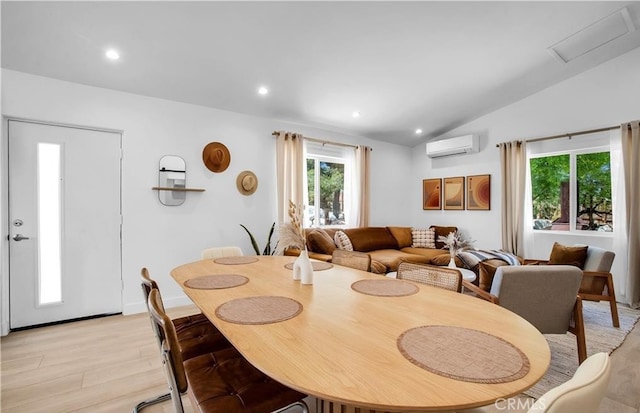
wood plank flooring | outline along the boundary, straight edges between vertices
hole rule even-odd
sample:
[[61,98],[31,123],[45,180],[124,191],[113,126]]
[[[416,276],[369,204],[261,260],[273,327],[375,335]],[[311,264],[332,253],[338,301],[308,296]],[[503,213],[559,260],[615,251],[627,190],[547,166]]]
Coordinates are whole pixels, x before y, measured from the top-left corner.
[[[0,339],[1,378],[0,411],[7,413],[129,412],[140,401],[166,392],[166,386],[155,340],[152,333],[147,313],[128,316],[114,316],[11,333]],[[600,408],[600,413],[640,413],[640,326],[636,325],[621,347],[612,354],[613,374],[608,393]],[[164,403],[145,409],[143,413],[172,413],[171,402]],[[172,318],[196,312],[192,306],[168,310]],[[183,397],[186,411],[191,413],[188,398]],[[496,412],[505,410],[491,408]]]

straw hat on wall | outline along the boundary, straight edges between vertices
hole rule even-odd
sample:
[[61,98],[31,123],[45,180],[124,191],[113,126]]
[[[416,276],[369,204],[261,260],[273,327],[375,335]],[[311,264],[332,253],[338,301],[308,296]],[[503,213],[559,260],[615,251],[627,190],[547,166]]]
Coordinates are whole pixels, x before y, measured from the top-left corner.
[[239,192],[244,195],[249,195],[253,194],[256,190],[258,186],[258,180],[256,176],[252,171],[248,170],[241,172],[238,176],[236,180],[237,187]]

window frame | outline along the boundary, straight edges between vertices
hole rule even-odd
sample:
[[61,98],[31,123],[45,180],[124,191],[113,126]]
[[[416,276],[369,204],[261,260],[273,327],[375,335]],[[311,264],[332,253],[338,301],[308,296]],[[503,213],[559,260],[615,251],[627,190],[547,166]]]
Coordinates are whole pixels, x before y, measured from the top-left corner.
[[[555,230],[535,229],[531,224],[531,230],[535,233],[564,234],[601,237],[612,237],[615,230],[615,222],[612,232],[588,230],[582,230],[576,229],[577,207],[577,155],[605,152],[611,152],[610,145],[600,145],[574,149],[567,149],[529,154],[527,161],[527,167],[530,171],[530,160],[536,158],[541,158],[562,155],[569,155],[569,230],[565,231],[561,230]],[[532,191],[533,178],[529,172],[529,182],[527,183],[529,188],[529,199],[528,201],[531,205],[533,196]],[[533,211],[531,208],[531,214],[530,218],[533,225]]]

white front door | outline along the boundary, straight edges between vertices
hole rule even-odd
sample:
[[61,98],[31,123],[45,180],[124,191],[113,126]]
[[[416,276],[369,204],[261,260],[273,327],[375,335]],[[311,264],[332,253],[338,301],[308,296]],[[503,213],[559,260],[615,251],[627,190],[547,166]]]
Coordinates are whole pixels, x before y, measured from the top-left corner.
[[121,255],[120,229],[121,223],[120,179],[121,134],[115,133],[13,120],[8,121],[9,167],[9,233],[10,328],[16,328],[96,315],[122,312]]

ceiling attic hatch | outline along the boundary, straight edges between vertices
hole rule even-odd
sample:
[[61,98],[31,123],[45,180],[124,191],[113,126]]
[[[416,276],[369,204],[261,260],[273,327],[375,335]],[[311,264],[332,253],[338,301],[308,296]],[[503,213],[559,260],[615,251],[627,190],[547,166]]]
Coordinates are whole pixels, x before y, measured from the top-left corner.
[[623,36],[636,30],[635,25],[626,7],[590,25],[548,48],[549,52],[562,63],[567,63]]

